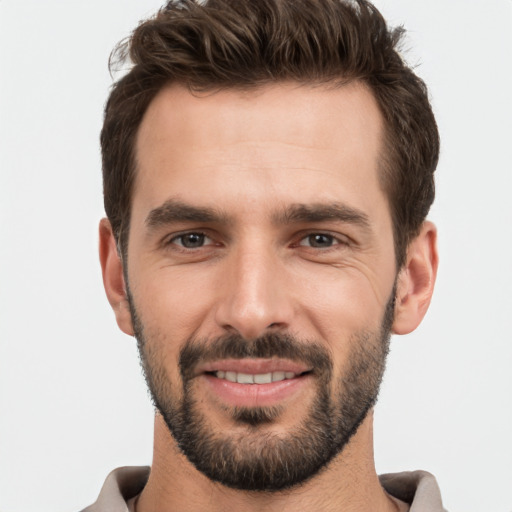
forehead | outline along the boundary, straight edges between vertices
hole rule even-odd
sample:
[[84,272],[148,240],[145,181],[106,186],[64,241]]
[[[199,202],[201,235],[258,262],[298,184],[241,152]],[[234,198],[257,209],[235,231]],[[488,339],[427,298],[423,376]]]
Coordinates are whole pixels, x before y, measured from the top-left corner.
[[193,93],[178,84],[162,89],[149,106],[141,124],[136,141],[137,171],[133,198],[134,208],[139,201],[150,209],[172,196],[205,204],[228,200],[234,195],[248,203],[252,201],[299,202],[340,201],[348,193],[353,201],[370,204],[376,200],[369,191],[382,195],[378,179],[378,167],[381,145],[383,121],[378,106],[371,92],[361,83],[353,83],[338,87],[306,86],[293,83],[281,83],[246,91],[230,89],[206,93]]

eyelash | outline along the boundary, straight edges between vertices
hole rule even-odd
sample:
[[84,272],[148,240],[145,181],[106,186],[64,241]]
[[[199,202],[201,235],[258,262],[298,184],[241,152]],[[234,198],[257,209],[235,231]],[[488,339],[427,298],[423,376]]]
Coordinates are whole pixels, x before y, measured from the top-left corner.
[[[306,247],[310,249],[320,249],[325,252],[339,246],[349,246],[350,242],[348,238],[344,236],[331,234],[332,233],[321,231],[311,231],[313,232],[301,233],[300,237],[297,242],[294,242],[290,247]],[[163,243],[166,246],[174,245],[178,250],[187,251],[192,251],[213,245],[217,245],[207,233],[200,231],[188,231],[173,236]],[[330,239],[332,243],[326,247],[317,247],[310,245],[302,244],[302,242],[311,237],[324,237]],[[195,247],[186,247],[183,243],[184,237],[195,235],[203,238],[202,245]],[[211,240],[213,244],[204,245],[204,238]],[[181,239],[182,243],[176,243],[176,241]]]
[[[344,237],[326,232],[310,232],[301,237],[299,241],[296,245],[306,247],[313,249],[320,249],[327,250],[332,249],[338,246],[348,246],[349,244],[348,240]],[[330,239],[331,243],[328,247],[316,247],[312,245],[303,245],[302,242],[307,239],[313,237],[322,237]]]
[[199,231],[190,231],[175,235],[169,239],[165,243],[166,246],[172,245],[176,245],[181,250],[189,251],[204,247],[204,245],[197,247],[186,247],[183,243],[177,245],[176,241],[182,239],[182,242],[184,238],[188,236],[195,235],[212,240],[206,233]]

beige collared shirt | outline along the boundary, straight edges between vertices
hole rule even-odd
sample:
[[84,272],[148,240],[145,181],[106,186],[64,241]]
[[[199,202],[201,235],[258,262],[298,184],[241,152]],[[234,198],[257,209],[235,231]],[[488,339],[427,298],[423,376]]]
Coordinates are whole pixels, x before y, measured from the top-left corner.
[[[443,507],[439,488],[433,475],[424,471],[414,471],[380,475],[380,482],[389,494],[400,500],[410,504],[409,512],[446,512]],[[150,469],[147,465],[140,467],[124,467],[116,469],[109,474],[103,486],[96,502],[81,512],[133,512],[134,499],[143,489],[149,476]]]

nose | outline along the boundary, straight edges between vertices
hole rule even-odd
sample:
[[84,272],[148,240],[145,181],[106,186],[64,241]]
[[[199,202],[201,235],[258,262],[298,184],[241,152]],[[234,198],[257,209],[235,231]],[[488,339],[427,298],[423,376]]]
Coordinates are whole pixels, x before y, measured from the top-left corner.
[[254,339],[268,333],[272,330],[287,330],[290,326],[293,314],[293,306],[290,291],[290,282],[287,282],[284,265],[277,255],[268,247],[252,247],[237,251],[228,258],[218,295],[219,299],[216,305],[215,318],[217,325],[227,332],[235,332],[247,339]]

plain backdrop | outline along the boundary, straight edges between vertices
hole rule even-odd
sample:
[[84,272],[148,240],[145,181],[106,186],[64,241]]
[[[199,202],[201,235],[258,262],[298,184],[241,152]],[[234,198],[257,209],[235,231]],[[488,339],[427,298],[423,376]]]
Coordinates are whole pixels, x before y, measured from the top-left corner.
[[[106,65],[112,47],[161,4],[154,0],[0,0],[0,512],[76,511],[94,501],[108,472],[118,466],[151,463],[153,412],[139,368],[134,340],[119,332],[103,292],[97,253],[97,222],[103,214],[98,137],[102,121],[102,110],[112,81]],[[438,224],[441,262],[434,301],[422,327],[407,337],[395,337],[376,415],[376,460],[378,472],[424,469],[436,474],[449,512],[512,512],[512,339],[510,335],[512,274],[512,107],[512,1],[506,0],[381,0],[376,2],[391,25],[403,24],[408,31],[405,57],[428,83],[442,138],[442,154],[437,176],[437,201],[429,217]]]

